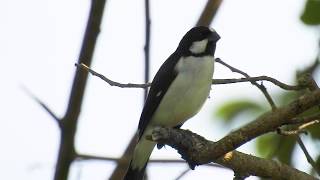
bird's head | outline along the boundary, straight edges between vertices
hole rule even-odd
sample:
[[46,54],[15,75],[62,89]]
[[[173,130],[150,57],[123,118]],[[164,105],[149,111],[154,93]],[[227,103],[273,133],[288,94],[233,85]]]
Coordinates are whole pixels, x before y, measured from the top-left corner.
[[186,33],[182,39],[179,44],[179,46],[177,49],[185,55],[197,55],[201,54],[206,55],[213,55],[215,50],[216,44],[216,43],[220,38],[220,37],[216,31],[210,28],[202,26],[198,26],[193,28]]

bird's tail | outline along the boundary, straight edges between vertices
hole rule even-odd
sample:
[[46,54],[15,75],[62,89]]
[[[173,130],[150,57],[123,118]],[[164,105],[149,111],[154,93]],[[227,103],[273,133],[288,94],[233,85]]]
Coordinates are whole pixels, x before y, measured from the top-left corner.
[[145,172],[146,167],[150,156],[155,145],[155,143],[151,141],[147,140],[143,137],[139,139],[139,141],[135,148],[132,159],[130,163],[129,167],[125,176],[124,175],[124,180],[143,180],[143,179]]
[[132,165],[132,161],[131,159],[130,165],[125,176],[124,175],[124,180],[143,180],[144,176],[147,163],[146,163],[142,169],[133,169],[131,163]]

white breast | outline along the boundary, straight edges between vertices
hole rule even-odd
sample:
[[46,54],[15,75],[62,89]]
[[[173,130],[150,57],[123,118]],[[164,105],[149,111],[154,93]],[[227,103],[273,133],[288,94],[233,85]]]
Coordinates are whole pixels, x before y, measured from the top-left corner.
[[164,96],[157,109],[149,125],[158,126],[173,127],[182,123],[196,114],[200,109],[204,103],[208,96],[211,88],[214,62],[213,56],[195,57],[191,57],[185,58],[179,61],[175,67],[178,72],[178,74],[176,78],[173,82]]

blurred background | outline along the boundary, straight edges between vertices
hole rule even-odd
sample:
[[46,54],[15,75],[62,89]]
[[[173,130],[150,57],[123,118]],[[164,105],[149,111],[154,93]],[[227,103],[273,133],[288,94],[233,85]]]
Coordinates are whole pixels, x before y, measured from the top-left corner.
[[[59,145],[60,131],[56,123],[46,111],[26,93],[25,88],[45,103],[60,117],[64,116],[73,79],[76,69],[73,63],[77,62],[90,7],[90,0],[28,0],[1,0],[0,5],[0,60],[2,67],[0,73],[0,105],[1,109],[0,128],[0,179],[25,179],[40,180],[53,178]],[[216,55],[229,64],[242,70],[252,76],[267,75],[289,84],[295,84],[297,75],[316,63],[319,53],[320,15],[319,0],[259,0],[224,0],[221,5],[211,25],[222,36],[217,46]],[[88,82],[76,134],[76,150],[81,153],[107,157],[120,157],[136,130],[143,105],[143,90],[112,87],[98,78],[89,75]],[[108,0],[106,6],[92,64],[92,68],[113,80],[124,83],[144,83],[144,60],[145,24],[144,1]],[[231,131],[252,120],[260,114],[270,109],[262,93],[248,82],[229,85],[214,85],[207,101],[199,114],[185,123],[183,127],[214,141],[218,140]],[[150,60],[151,67],[150,75],[152,78],[160,66],[175,49],[183,35],[196,23],[207,1],[203,0],[150,1],[151,29]],[[241,146],[238,150],[262,157],[278,159],[308,173],[311,172],[311,167],[293,137],[283,137],[270,133]],[[72,165],[69,176],[70,180],[98,180],[107,179],[117,165],[113,161],[75,161]],[[187,164],[148,164],[148,175],[151,180],[174,179],[187,169]],[[232,179],[234,173],[228,169],[200,166],[194,171],[189,171],[182,179]],[[310,129],[309,135],[302,137],[312,157],[320,164],[320,132],[318,125]],[[268,83],[264,83],[278,105],[286,104],[299,95],[299,93],[290,93]],[[169,147],[153,151],[152,158],[179,159],[180,155]],[[218,63],[215,67],[214,78],[241,78],[238,74],[232,73]],[[318,68],[314,68],[313,74],[317,81],[320,81]]]

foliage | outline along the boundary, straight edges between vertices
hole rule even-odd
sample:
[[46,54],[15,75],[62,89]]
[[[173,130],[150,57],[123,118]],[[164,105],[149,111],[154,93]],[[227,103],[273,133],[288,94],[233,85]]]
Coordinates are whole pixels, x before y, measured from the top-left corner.
[[305,24],[310,25],[319,25],[320,23],[320,0],[307,0],[304,11],[303,12],[301,16],[301,19]]
[[216,113],[217,116],[222,119],[226,121],[226,122],[230,122],[234,120],[239,114],[244,113],[257,113],[262,111],[263,109],[263,108],[259,103],[252,101],[244,99],[245,100],[234,100],[227,102],[220,107],[218,109]]
[[[279,135],[275,133],[269,133],[257,138],[256,145],[256,150],[259,155],[266,158],[271,158],[276,159],[282,162],[290,165],[292,164],[294,147],[296,147],[296,141],[295,136],[285,136]],[[236,100],[233,100],[221,105],[215,113],[219,117],[224,120],[224,123],[228,124],[233,121],[240,120],[243,115],[252,119],[256,118],[256,115],[260,114],[270,109],[266,103],[262,103],[258,100],[259,101],[254,101],[247,99],[240,99]],[[301,95],[309,92],[305,91],[294,92],[290,91],[286,91],[276,96],[278,101],[277,104],[279,106],[285,105],[297,98]],[[320,130],[319,132],[320,124],[309,127],[307,130],[310,135],[314,141],[320,141]],[[310,109],[299,116],[308,116],[319,112],[320,107]],[[299,125],[292,125],[285,128],[289,129],[287,130],[296,128]],[[297,78],[305,72],[305,70],[301,71],[297,71]],[[320,156],[320,152],[317,156],[319,162]],[[314,72],[315,68],[311,68]],[[310,67],[305,68],[310,70]],[[313,63],[317,65],[318,67],[318,63]]]

